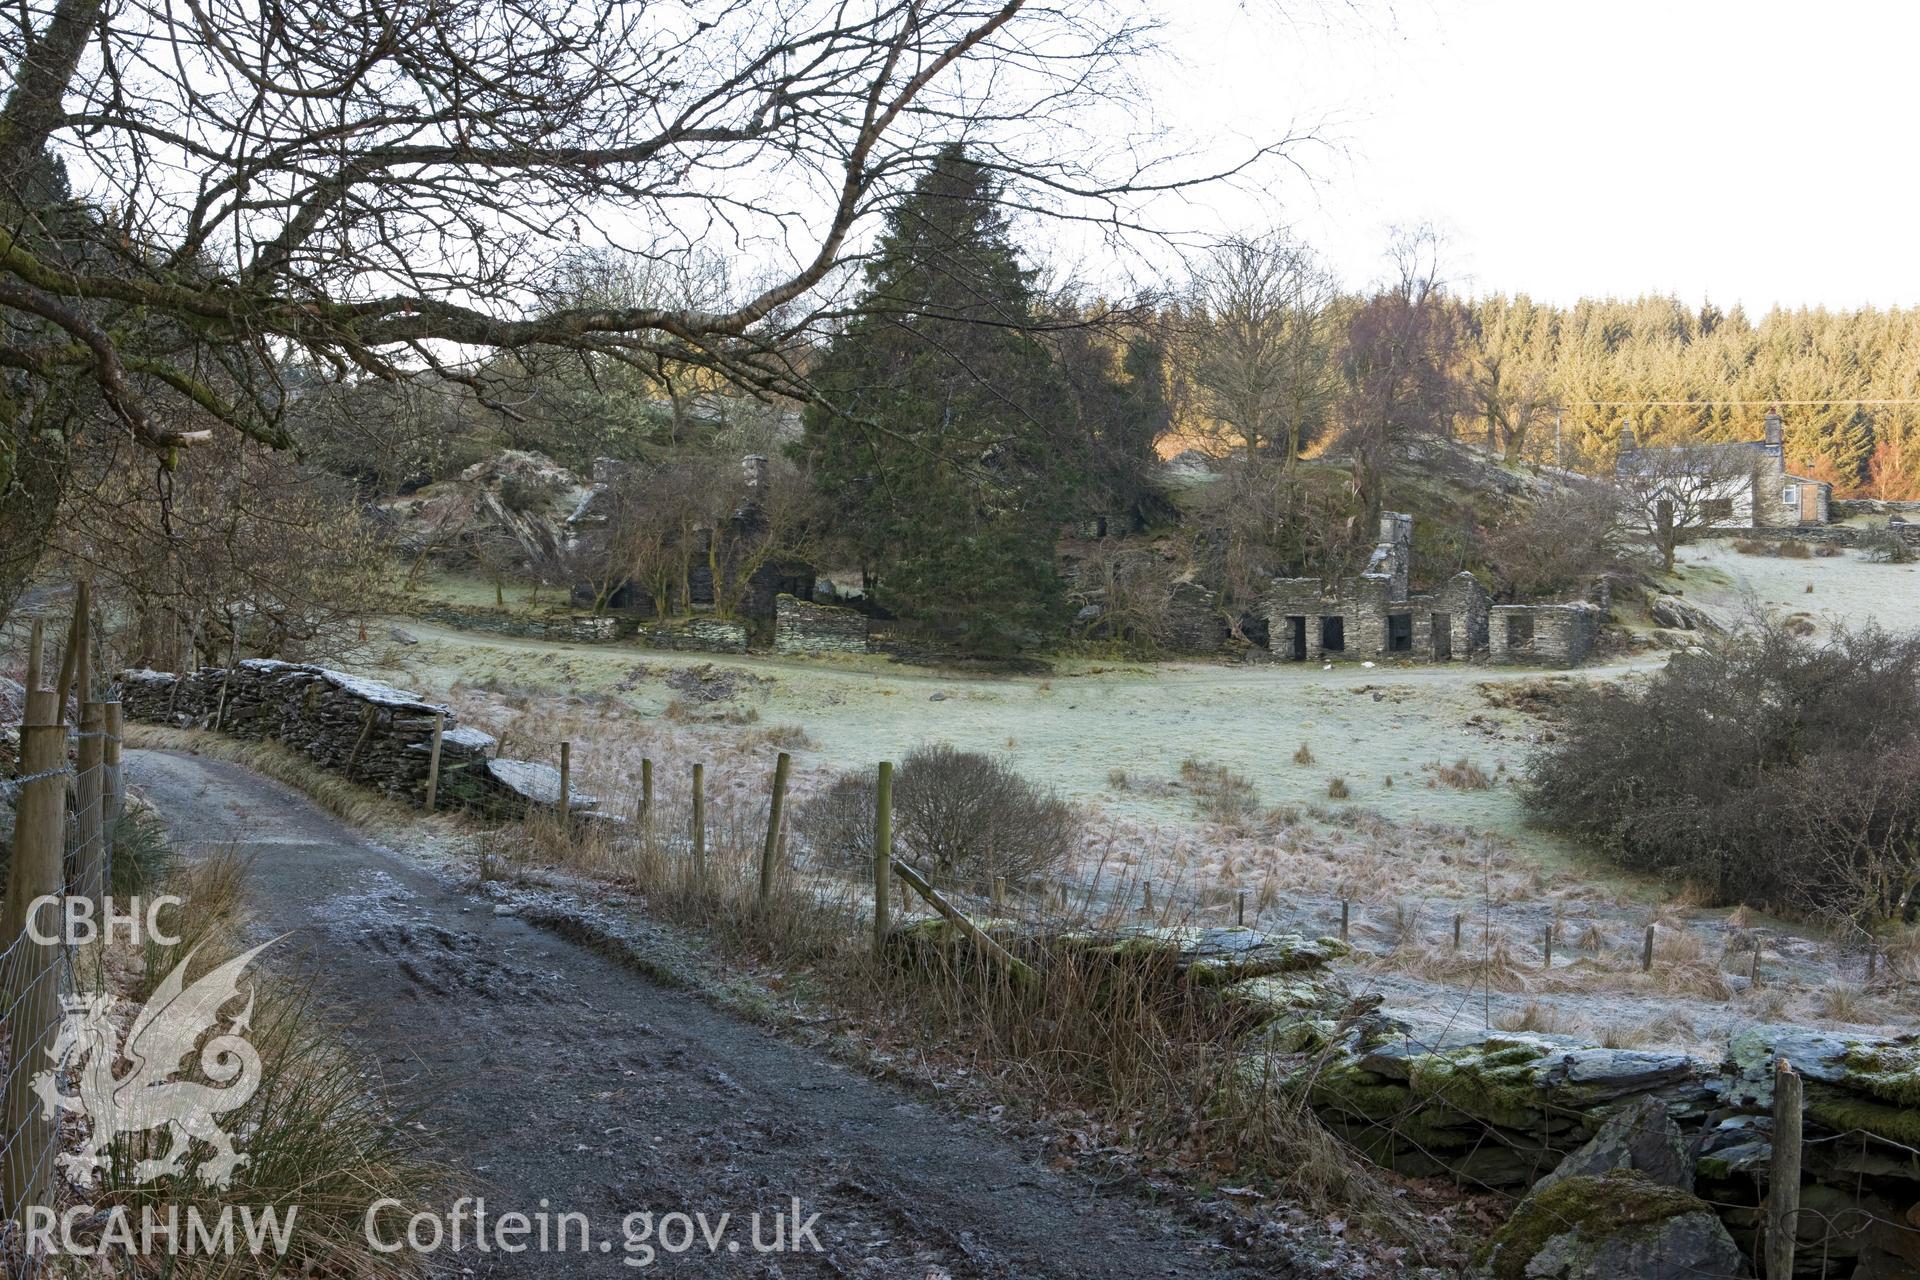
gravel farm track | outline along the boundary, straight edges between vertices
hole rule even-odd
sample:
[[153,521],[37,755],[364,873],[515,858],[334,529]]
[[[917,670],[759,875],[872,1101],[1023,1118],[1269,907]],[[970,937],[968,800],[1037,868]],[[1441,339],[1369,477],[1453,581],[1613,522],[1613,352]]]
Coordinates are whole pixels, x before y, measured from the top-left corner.
[[878,1080],[530,923],[353,831],[292,790],[237,766],[192,755],[130,750],[130,782],[163,815],[184,854],[231,845],[251,860],[252,927],[263,936],[292,935],[267,953],[268,962],[313,984],[354,1048],[378,1069],[391,1104],[431,1134],[432,1152],[453,1174],[432,1203],[443,1214],[460,1195],[485,1195],[489,1213],[575,1210],[593,1224],[587,1253],[437,1253],[437,1274],[487,1276],[604,1276],[645,1273],[627,1253],[620,1225],[629,1212],[734,1214],[733,1242],[749,1240],[746,1216],[802,1204],[822,1251],[758,1255],[750,1247],[657,1254],[648,1272],[670,1276],[1035,1278],[1284,1276],[1297,1272],[1285,1259],[1229,1249],[1171,1211],[1047,1167],[1021,1146],[910,1088]]

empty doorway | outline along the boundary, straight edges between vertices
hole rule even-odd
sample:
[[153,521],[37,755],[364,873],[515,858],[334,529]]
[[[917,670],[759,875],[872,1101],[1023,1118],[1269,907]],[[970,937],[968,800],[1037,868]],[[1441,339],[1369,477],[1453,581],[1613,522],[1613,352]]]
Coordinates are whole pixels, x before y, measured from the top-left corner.
[[1307,657],[1308,638],[1307,625],[1307,617],[1303,615],[1290,615],[1286,617],[1288,652],[1290,659],[1294,661],[1305,661]]
[[1387,650],[1391,653],[1407,653],[1413,650],[1413,618],[1411,614],[1394,614],[1387,617]]
[[1431,630],[1433,654],[1434,661],[1449,661],[1452,653],[1451,640],[1451,624],[1450,613],[1437,612],[1431,615]]
[[1320,617],[1320,648],[1326,652],[1344,652],[1344,616],[1330,615]]

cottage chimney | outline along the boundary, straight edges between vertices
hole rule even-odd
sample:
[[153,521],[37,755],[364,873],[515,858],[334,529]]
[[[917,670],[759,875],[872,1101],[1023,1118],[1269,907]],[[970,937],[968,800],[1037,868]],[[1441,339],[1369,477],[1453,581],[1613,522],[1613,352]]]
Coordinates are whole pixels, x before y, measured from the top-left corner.
[[762,495],[767,487],[768,477],[768,459],[765,455],[750,454],[743,457],[742,462],[743,478],[751,498],[756,498]]
[[1783,422],[1778,412],[1771,410],[1765,415],[1764,441],[1770,451],[1779,452],[1783,447]]

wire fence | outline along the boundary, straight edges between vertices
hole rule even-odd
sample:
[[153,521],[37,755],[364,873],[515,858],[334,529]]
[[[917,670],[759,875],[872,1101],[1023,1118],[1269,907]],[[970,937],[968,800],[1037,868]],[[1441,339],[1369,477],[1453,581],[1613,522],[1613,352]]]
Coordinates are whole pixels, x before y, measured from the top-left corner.
[[[108,926],[114,877],[113,835],[125,805],[120,703],[111,689],[102,698],[88,659],[87,593],[81,592],[57,674],[48,688],[41,623],[32,626],[20,696],[0,709],[0,733],[12,776],[0,783],[0,802],[13,817],[0,918],[0,1273],[24,1278],[41,1274],[46,1260],[30,1254],[27,1228],[35,1213],[58,1212],[68,1195],[59,1171],[70,1066],[88,1007],[87,991],[104,987],[98,942]],[[112,1066],[110,1048],[98,1065]]]
[[[515,724],[499,732],[499,755],[528,766],[520,785],[530,805],[465,804],[443,789],[439,808],[470,807],[495,817],[524,816],[516,830],[551,847],[573,869],[616,873],[646,890],[676,887],[714,916],[750,917],[738,908],[785,899],[843,907],[831,924],[858,945],[869,927],[877,947],[889,917],[940,911],[936,899],[965,916],[1060,928],[1115,924],[1260,924],[1261,904],[1246,895],[1188,886],[1185,893],[1154,885],[1142,871],[1069,887],[1051,879],[988,872],[941,882],[938,895],[907,892],[876,845],[873,824],[863,828],[864,851],[809,838],[787,794],[790,755],[770,736],[750,752],[728,752],[703,760],[658,758],[658,746],[597,742],[588,750]],[[58,1143],[51,1120],[13,1109],[16,1092],[37,1107],[31,1087],[61,1032],[44,1006],[74,992],[77,954],[70,946],[37,953],[17,936],[0,960],[37,956],[36,971],[4,967],[6,1130],[3,1137],[9,1185],[46,1186]],[[112,884],[111,814],[120,794],[115,706],[91,703],[75,707],[78,729],[60,732],[66,756],[36,773],[25,771],[10,784],[20,796],[59,793],[64,848],[58,889],[81,895]],[[1817,1248],[1828,1249],[1835,1237],[1858,1235],[1846,1222],[1908,1242],[1916,1227],[1878,1210],[1864,1183],[1854,1205],[1834,1215],[1815,1205],[1795,1208],[1802,1221],[1828,1217]],[[1353,1127],[1417,1148],[1435,1125],[1411,1103],[1402,1115],[1354,1117]],[[1569,1124],[1586,1124],[1593,1116],[1542,1100],[1553,1134],[1517,1153],[1550,1167],[1568,1145]],[[1809,1147],[1858,1143],[1863,1167],[1890,1155],[1920,1162],[1920,1152],[1855,1129],[1807,1137]],[[1472,1175],[1470,1152],[1432,1151],[1434,1163],[1456,1165],[1456,1181],[1506,1195],[1506,1189]],[[1452,946],[1470,948],[1485,922],[1453,915]],[[1733,1216],[1752,1215],[1766,1204],[1758,1179],[1752,1200],[1711,1203]],[[1489,1124],[1479,1140],[1483,1148],[1511,1145],[1514,1137]],[[1655,966],[1654,930],[1649,928],[1635,967]],[[1550,968],[1557,941],[1551,924],[1540,938],[1543,965]],[[1349,903],[1339,904],[1338,934],[1349,933]],[[870,792],[861,802],[876,822]]]

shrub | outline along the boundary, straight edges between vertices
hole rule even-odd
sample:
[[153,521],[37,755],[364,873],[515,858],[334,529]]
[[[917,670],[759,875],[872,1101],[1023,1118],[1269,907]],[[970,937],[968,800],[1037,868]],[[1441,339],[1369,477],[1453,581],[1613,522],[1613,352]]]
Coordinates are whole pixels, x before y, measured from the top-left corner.
[[1868,560],[1876,563],[1899,564],[1913,563],[1920,555],[1920,551],[1900,533],[1890,528],[1877,528],[1869,531],[1860,538],[1857,544]]
[[[917,748],[904,758],[893,779],[895,853],[938,880],[984,883],[1001,876],[1016,881],[1057,869],[1070,854],[1084,827],[1078,811],[1054,793],[1025,779],[1001,758],[941,744]],[[865,770],[842,773],[827,789],[800,807],[794,828],[817,854],[831,861],[855,865],[871,863],[874,842],[875,778]]]
[[1308,766],[1313,764],[1315,759],[1309,744],[1303,741],[1293,754],[1292,759],[1297,765]]
[[1737,633],[1718,653],[1678,654],[1640,692],[1606,689],[1583,692],[1553,743],[1544,744],[1529,761],[1525,801],[1546,825],[1587,838],[1621,865],[1699,884],[1709,903],[1747,901],[1759,907],[1850,918],[1891,916],[1920,874],[1920,636],[1895,637],[1877,629],[1838,630],[1822,645],[1804,640],[1776,622]]
[[1776,554],[1783,558],[1796,559],[1813,559],[1813,549],[1805,543],[1797,540],[1789,539],[1778,542]]
[[1350,790],[1344,778],[1336,777],[1329,781],[1327,791],[1329,798],[1337,800],[1344,800],[1350,797]]

